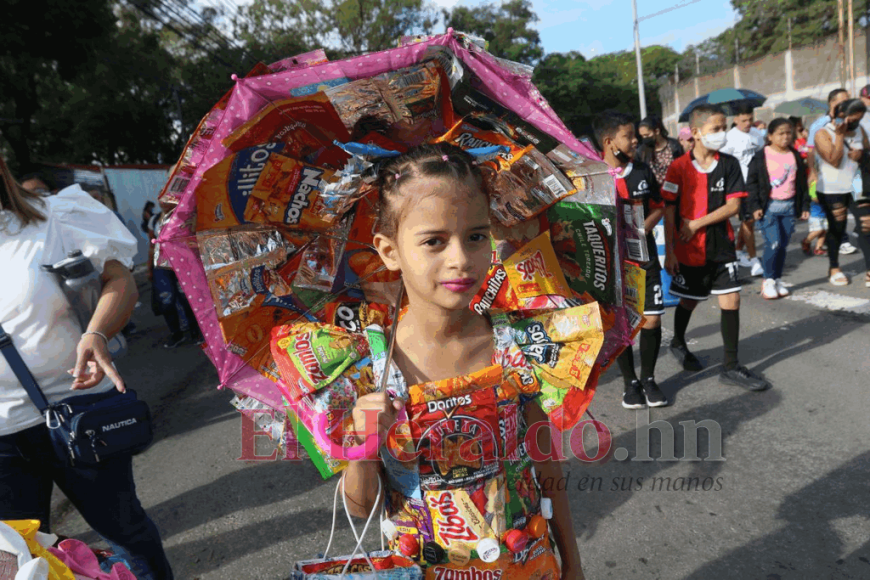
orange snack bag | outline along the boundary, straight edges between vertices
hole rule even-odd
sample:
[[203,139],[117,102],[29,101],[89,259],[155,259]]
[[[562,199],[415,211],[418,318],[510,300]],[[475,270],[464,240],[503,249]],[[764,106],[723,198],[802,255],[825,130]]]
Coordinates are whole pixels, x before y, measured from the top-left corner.
[[324,93],[318,93],[308,96],[291,98],[269,104],[248,121],[236,129],[221,142],[231,151],[235,151],[265,143],[280,142],[287,144],[287,154],[294,157],[303,158],[331,145],[335,139],[343,142],[347,140],[348,134],[336,111]]
[[[308,230],[321,231],[329,229],[333,224],[327,216],[327,210],[321,202],[320,195],[325,182],[331,181],[334,175],[333,171],[309,165],[284,155],[272,154],[267,161],[252,191],[252,197],[262,201],[262,205],[259,210],[264,221]],[[246,214],[246,220],[255,221],[259,216]]]

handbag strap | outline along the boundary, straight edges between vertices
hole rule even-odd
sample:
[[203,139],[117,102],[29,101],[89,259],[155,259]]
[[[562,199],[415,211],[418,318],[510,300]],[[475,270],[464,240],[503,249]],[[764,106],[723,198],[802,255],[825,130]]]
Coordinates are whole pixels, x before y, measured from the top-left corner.
[[[344,577],[351,563],[362,546],[362,542],[371,523],[376,512],[383,514],[383,508],[379,509],[377,506],[381,504],[381,499],[383,490],[380,476],[378,476],[378,492],[375,502],[376,506],[372,510],[367,519],[361,534],[357,533],[347,506],[347,498],[344,492],[344,476],[342,476],[337,484],[334,497],[333,514],[330,536],[326,547],[321,558],[327,559],[334,535],[338,508],[338,496],[341,492],[344,510],[354,536],[357,542],[353,552],[348,558],[346,563],[339,577]],[[377,571],[367,552],[363,550],[362,555],[370,566],[373,574],[377,577]]]
[[0,324],[0,351],[18,379],[39,411],[44,414],[49,407],[49,403],[37,383],[31,372],[21,357],[14,344],[10,335],[8,335]]

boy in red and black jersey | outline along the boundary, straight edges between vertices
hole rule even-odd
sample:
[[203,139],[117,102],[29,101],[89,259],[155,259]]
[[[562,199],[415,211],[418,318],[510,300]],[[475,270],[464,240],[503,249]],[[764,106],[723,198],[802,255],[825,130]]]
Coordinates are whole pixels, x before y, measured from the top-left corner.
[[764,390],[770,386],[766,380],[739,364],[738,359],[740,287],[733,232],[729,218],[739,212],[741,198],[748,197],[737,158],[718,151],[725,144],[726,116],[720,108],[712,105],[702,105],[691,111],[690,123],[695,142],[693,150],[676,160],[669,169],[661,192],[666,204],[665,213],[666,269],[673,277],[670,292],[682,299],[675,311],[674,338],[669,348],[686,370],[697,371],[703,368],[702,364],[687,348],[685,334],[691,314],[699,302],[708,298],[710,294],[717,295],[721,312],[721,329],[724,345],[724,359],[720,382],[737,385],[752,390]]
[[660,262],[652,230],[661,218],[664,206],[657,181],[652,170],[644,163],[633,160],[637,142],[633,120],[629,115],[611,111],[600,114],[593,123],[595,137],[602,150],[602,154],[616,180],[617,193],[621,204],[639,204],[643,206],[649,261],[642,265],[646,274],[646,290],[644,312],[645,323],[640,333],[641,371],[641,381],[636,374],[632,348],[630,344],[616,360],[623,375],[625,387],[622,404],[627,409],[638,409],[646,406],[655,407],[667,405],[668,401],[654,380],[655,367],[661,344],[661,316],[664,312]]

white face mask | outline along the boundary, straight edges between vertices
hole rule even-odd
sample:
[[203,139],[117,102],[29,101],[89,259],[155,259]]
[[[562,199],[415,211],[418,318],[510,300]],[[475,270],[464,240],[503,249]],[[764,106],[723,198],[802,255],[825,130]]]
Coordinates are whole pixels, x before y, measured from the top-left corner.
[[724,131],[701,136],[702,143],[708,150],[717,151],[721,149],[726,144],[727,136]]

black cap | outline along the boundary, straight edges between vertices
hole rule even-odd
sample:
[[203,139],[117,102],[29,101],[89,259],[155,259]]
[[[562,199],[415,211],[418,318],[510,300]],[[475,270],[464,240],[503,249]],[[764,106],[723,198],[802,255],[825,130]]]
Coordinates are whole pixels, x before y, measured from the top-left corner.
[[433,540],[425,544],[422,551],[423,557],[431,566],[437,564],[443,560],[445,556],[445,550]]

